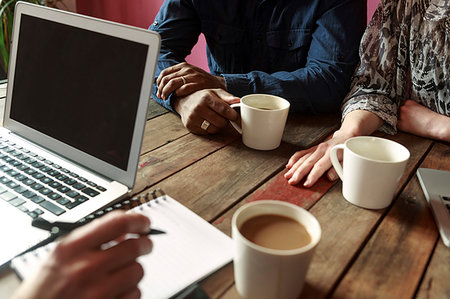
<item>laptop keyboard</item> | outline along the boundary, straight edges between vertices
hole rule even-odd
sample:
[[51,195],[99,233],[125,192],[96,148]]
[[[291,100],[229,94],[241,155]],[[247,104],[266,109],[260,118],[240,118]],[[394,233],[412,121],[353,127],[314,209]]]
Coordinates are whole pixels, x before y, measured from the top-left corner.
[[58,216],[107,190],[105,188],[38,155],[4,138],[0,137],[0,199],[6,201],[28,215],[33,218],[40,216],[46,212],[52,213]]

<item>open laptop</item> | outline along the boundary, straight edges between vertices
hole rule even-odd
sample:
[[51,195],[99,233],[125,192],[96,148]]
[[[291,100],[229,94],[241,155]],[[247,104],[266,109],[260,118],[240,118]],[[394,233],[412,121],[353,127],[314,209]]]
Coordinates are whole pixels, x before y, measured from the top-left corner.
[[126,196],[134,184],[146,119],[147,108],[154,79],[154,72],[160,47],[160,38],[158,34],[149,31],[50,8],[19,2],[16,7],[13,31],[4,120],[4,127],[0,128],[0,227],[1,235],[0,266],[5,266],[10,259],[47,237],[47,233],[31,226],[32,219],[39,216],[51,221],[65,221],[74,222]]
[[424,194],[431,208],[442,239],[444,243],[447,247],[450,247],[450,171],[422,168],[417,169],[417,175]]

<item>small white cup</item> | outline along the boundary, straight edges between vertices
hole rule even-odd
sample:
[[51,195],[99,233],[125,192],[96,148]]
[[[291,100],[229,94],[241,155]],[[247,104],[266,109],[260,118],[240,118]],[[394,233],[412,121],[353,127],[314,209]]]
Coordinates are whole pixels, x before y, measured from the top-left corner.
[[[345,199],[351,203],[358,206],[369,209],[381,209],[390,205],[393,199],[394,193],[410,156],[408,149],[399,143],[386,139],[368,136],[361,136],[348,139],[344,144],[340,144],[333,147],[330,153],[330,159],[337,173],[343,182],[342,192]],[[343,149],[343,168],[338,159],[337,154],[338,149]]]
[[[271,200],[262,200],[245,204],[234,213],[232,220],[232,235],[234,243],[234,272],[236,287],[238,292],[242,298],[273,299],[285,299],[298,298],[301,293],[304,283],[306,274],[316,246],[321,238],[321,229],[319,223],[315,217],[307,211],[295,205],[286,202]],[[265,214],[285,216],[298,221],[305,227],[311,238],[311,242],[304,247],[288,250],[282,250],[272,249],[260,246],[248,240],[240,233],[239,229],[246,220],[256,216]]]
[[236,123],[231,122],[237,131],[242,135],[243,143],[248,147],[259,150],[271,150],[276,148],[280,145],[290,106],[288,101],[278,96],[263,94],[253,94],[242,97],[240,103],[231,105],[232,108],[237,107],[241,107],[241,118],[242,130]]

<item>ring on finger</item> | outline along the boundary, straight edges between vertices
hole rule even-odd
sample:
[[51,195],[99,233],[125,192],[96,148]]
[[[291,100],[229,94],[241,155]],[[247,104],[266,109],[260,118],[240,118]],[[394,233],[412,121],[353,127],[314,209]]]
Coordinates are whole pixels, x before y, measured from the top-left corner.
[[206,121],[208,120],[203,120],[203,121],[200,127],[204,130],[207,131],[208,127],[210,126],[210,122]]
[[184,76],[181,76],[182,82],[183,80],[183,84],[184,86],[187,82]]

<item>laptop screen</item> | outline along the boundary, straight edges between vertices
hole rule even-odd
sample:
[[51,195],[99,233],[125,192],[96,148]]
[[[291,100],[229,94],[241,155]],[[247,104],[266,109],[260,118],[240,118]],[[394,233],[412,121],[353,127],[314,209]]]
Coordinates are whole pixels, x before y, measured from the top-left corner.
[[147,45],[42,19],[24,14],[21,19],[20,29],[10,114],[10,118],[126,171],[129,156],[148,47]]

